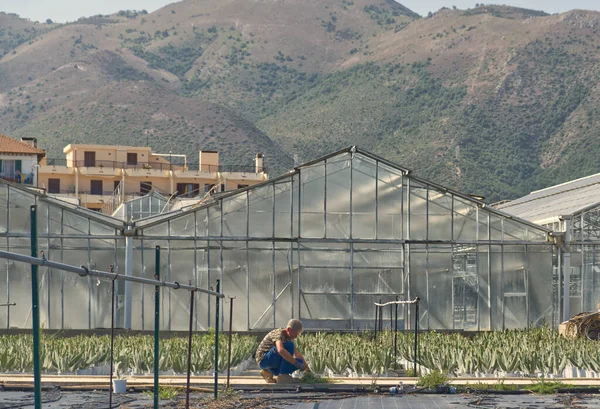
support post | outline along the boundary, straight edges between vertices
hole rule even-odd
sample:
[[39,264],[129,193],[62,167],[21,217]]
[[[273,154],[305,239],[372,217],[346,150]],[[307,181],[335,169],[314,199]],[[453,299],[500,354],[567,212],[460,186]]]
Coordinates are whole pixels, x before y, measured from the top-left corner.
[[[218,297],[216,298],[215,329],[215,361],[214,366],[215,364],[214,371],[214,398],[217,399],[218,397],[218,369],[219,347],[219,320],[220,298]],[[218,278],[216,281],[216,292],[219,293],[220,291],[220,281]]]
[[571,219],[565,219],[564,222],[565,231],[564,240],[565,245],[558,250],[562,252],[562,259],[563,263],[562,267],[563,271],[563,312],[562,321],[566,321],[570,319],[570,276],[571,264],[570,260],[571,256],[570,251],[570,239]]
[[416,297],[415,302],[416,300],[415,307],[415,323],[414,346],[414,376],[417,377],[418,375],[417,369],[418,353],[418,337],[419,315],[419,301],[420,301],[419,297]]
[[[397,367],[397,344],[398,324],[398,304],[395,304],[395,309],[394,322],[395,320],[394,327],[394,341],[393,339],[394,347],[394,369],[398,368]],[[398,296],[396,296],[396,301],[398,301]]]
[[[194,301],[195,295],[195,291],[190,291],[190,304],[189,327],[188,340],[187,363],[187,371],[186,394],[186,409],[189,409],[190,388],[191,368],[191,363],[192,341],[193,321]],[[191,280],[190,283],[191,286]]]
[[[160,286],[156,285],[155,288],[155,302],[154,325],[154,397],[154,409],[159,409],[159,365],[160,351],[159,342],[160,314]],[[160,246],[155,246],[155,280],[160,280]]]
[[[132,329],[132,285],[130,281],[125,281],[124,292],[124,323],[123,327],[126,329]],[[133,237],[128,234],[125,238],[126,245],[125,264],[125,276],[133,276]]]
[[228,389],[230,386],[230,372],[231,362],[232,340],[232,331],[233,309],[233,302],[235,298],[236,297],[229,297],[230,303],[229,327],[229,334],[228,347],[227,370],[227,377],[226,388]]
[[[113,388],[112,384],[113,382],[114,360],[114,332],[115,300],[115,281],[118,276],[114,276],[111,281],[111,326],[110,349],[110,358],[109,391],[109,408],[112,408]],[[114,271],[114,266],[110,264],[110,272],[113,273]]]
[[[38,282],[38,265],[31,264],[31,271],[32,295],[32,312],[33,346],[34,380],[34,401],[35,409],[41,409],[41,378],[40,355],[39,305]],[[30,205],[30,225],[31,247],[31,257],[37,257],[38,248],[37,243],[37,205]]]
[[379,308],[376,304],[375,309],[375,325],[373,329],[375,331],[375,335],[374,338],[377,339],[377,325],[379,322]]

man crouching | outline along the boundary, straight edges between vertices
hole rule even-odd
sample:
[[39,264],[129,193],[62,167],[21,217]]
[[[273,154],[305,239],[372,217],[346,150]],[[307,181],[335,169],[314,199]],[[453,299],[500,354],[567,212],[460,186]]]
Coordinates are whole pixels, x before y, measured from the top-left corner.
[[[287,328],[281,328],[273,330],[266,335],[258,347],[255,355],[256,361],[261,369],[261,374],[267,383],[289,383],[294,381],[290,374],[299,369],[309,373],[310,370],[303,356],[295,348],[293,340],[297,338],[303,330],[303,323],[299,320],[293,319],[288,322]],[[273,378],[277,375],[277,381]]]

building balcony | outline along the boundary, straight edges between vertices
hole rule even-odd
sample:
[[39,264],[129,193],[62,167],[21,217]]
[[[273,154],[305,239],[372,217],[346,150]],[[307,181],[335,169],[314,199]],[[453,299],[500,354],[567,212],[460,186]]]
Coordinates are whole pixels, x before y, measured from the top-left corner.
[[74,170],[68,163],[66,159],[46,159],[45,164],[40,164],[38,167],[38,174],[66,175],[74,175]]

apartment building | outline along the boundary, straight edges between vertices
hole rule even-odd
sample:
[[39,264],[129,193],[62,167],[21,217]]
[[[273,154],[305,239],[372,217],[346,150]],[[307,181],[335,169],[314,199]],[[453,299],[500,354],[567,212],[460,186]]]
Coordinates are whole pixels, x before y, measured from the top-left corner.
[[16,183],[22,183],[34,186],[37,186],[38,165],[45,157],[45,151],[37,148],[37,142],[35,138],[21,138],[21,140],[17,140],[0,134],[0,178]]
[[266,170],[263,166],[263,155],[257,153],[254,164],[247,166],[221,166],[219,159],[219,153],[215,151],[199,151],[198,156],[198,163],[193,166],[189,166],[190,155],[170,153],[162,154],[152,152],[151,147],[115,146],[87,144],[69,144],[64,149],[65,159],[47,159],[40,164],[38,174],[38,187],[46,189],[47,194],[71,201],[89,209],[110,213],[122,202],[157,191],[167,197],[199,198],[208,193],[227,191],[249,186],[269,179]]

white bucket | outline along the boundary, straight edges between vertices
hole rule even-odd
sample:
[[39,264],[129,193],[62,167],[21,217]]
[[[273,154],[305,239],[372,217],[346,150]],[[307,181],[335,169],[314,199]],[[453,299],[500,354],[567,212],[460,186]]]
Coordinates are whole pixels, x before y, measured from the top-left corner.
[[121,380],[113,380],[113,392],[116,393],[126,393],[126,384],[127,380],[125,379]]

